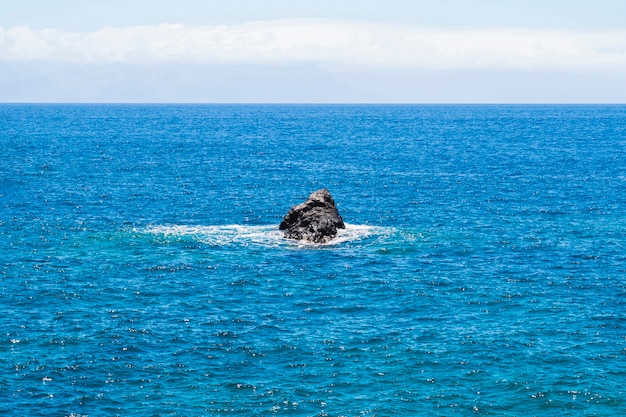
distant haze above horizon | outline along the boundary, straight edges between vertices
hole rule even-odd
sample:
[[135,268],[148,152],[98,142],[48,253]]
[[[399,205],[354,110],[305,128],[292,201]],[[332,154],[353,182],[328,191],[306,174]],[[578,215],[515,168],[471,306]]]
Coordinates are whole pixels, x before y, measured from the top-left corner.
[[81,2],[71,0],[10,2],[2,0],[0,19],[0,102],[209,102],[446,103],[626,103],[626,2],[614,0],[583,1],[531,0],[522,2],[486,0],[398,1],[345,1],[289,2],[280,0],[223,2],[192,0],[167,1],[121,0]]

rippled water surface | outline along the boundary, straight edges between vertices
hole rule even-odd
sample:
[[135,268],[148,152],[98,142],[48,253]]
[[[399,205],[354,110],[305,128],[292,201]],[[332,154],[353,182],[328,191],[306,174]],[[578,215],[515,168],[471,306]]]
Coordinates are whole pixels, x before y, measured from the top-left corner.
[[[0,414],[9,416],[284,415],[320,416],[457,415],[548,416],[574,415],[623,416],[626,410],[626,106],[538,106],[0,105]],[[322,186],[330,190],[348,226],[331,245],[316,246],[285,240],[276,227],[288,209]]]

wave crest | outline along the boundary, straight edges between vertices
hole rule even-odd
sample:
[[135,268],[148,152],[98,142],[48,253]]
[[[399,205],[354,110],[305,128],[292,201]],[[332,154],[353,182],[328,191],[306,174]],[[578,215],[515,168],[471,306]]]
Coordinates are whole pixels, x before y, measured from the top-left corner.
[[333,246],[349,242],[357,241],[378,235],[388,234],[388,229],[374,226],[347,224],[345,229],[340,229],[336,237],[326,244],[314,244],[309,242],[286,239],[276,225],[266,225],[260,226],[236,225],[205,226],[201,225],[192,226],[186,225],[154,225],[148,226],[138,232],[175,240],[188,239],[210,245],[218,246],[233,245],[290,246]]

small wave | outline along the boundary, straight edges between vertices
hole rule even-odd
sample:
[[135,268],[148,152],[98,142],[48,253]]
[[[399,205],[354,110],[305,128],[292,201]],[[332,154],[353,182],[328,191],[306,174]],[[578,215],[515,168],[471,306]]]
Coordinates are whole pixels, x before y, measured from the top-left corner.
[[340,244],[340,243],[356,241],[375,236],[382,236],[387,235],[393,232],[394,229],[375,226],[365,225],[346,224],[346,229],[339,229],[336,237],[327,244]]
[[300,247],[323,246],[331,246],[365,239],[372,236],[389,234],[389,229],[375,226],[346,224],[346,228],[339,230],[337,236],[326,244],[315,244],[304,241],[299,241],[283,238],[283,232],[275,225],[254,226],[250,225],[194,226],[182,225],[154,225],[146,227],[138,232],[163,237],[167,239],[189,239],[210,245],[222,246],[227,245],[249,245],[274,246],[296,246]]
[[177,239],[188,238],[206,244],[220,246],[234,244],[239,244],[246,245],[253,244],[268,245],[272,246],[279,245],[282,238],[282,233],[274,226],[227,225],[219,226],[206,226],[168,225],[160,225],[156,226],[149,226],[143,230],[149,234],[161,236],[168,239]]

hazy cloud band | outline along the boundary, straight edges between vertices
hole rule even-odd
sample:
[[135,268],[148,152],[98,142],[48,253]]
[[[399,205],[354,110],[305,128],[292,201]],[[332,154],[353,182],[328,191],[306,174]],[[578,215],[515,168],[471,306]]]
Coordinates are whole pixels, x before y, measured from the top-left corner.
[[358,66],[437,69],[578,70],[613,70],[626,69],[626,31],[591,32],[509,29],[437,29],[331,20],[282,20],[257,22],[226,26],[186,26],[178,24],[163,24],[156,26],[104,27],[97,31],[87,33],[65,32],[52,29],[34,30],[25,26],[6,29],[0,28],[0,61],[47,61],[77,63],[128,63],[132,64],[177,63],[229,64],[246,63],[280,64],[289,63],[316,63],[340,68]]

